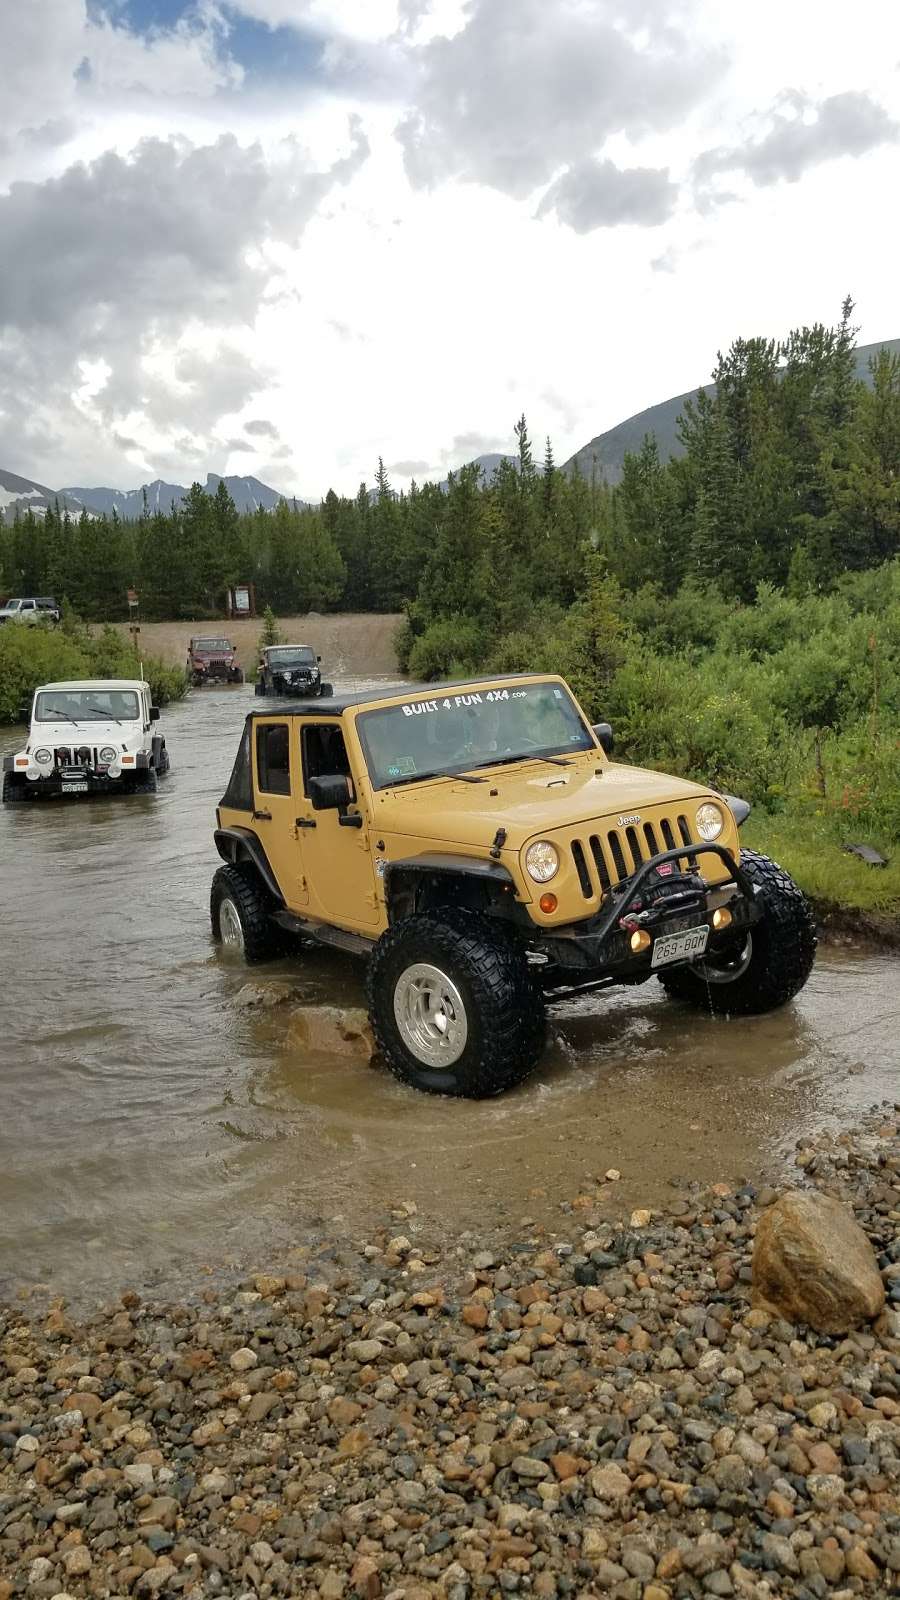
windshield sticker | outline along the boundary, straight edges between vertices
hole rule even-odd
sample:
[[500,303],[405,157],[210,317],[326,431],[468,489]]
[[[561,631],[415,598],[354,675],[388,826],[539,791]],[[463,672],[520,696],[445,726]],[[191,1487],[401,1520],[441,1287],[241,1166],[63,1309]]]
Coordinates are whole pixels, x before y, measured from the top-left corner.
[[484,694],[477,692],[463,693],[438,699],[402,704],[401,709],[404,716],[424,715],[442,710],[451,710],[468,707],[474,707],[482,704],[523,699],[527,697],[528,690],[511,690],[505,688],[488,691]]
[[390,765],[387,770],[390,777],[397,777],[409,775],[414,775],[416,771],[416,766],[415,762],[411,756],[405,756],[399,758]]

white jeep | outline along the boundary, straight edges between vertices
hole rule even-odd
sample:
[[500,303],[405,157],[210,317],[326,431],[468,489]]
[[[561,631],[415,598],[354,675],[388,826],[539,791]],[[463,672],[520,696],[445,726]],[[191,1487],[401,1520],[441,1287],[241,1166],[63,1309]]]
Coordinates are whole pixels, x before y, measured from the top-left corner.
[[36,689],[31,710],[30,731],[24,750],[3,757],[2,801],[7,804],[54,795],[121,792],[147,794],[156,792],[159,778],[170,769],[165,740],[152,726],[159,720],[159,709],[152,704],[149,684],[141,680],[97,679],[46,684]]

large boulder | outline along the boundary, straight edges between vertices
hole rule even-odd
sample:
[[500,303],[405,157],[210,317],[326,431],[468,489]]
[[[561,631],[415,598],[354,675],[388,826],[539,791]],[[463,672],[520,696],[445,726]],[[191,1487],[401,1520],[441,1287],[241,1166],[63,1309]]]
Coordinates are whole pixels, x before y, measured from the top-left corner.
[[820,1192],[788,1191],[763,1212],[757,1230],[752,1267],[753,1302],[756,1307],[827,1334],[842,1334],[878,1316],[884,1304],[884,1290],[873,1248],[848,1207]]

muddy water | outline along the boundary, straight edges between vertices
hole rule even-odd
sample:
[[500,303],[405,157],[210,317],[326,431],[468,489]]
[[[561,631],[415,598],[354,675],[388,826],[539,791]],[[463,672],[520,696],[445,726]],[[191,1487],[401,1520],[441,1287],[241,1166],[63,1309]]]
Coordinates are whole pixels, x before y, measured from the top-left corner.
[[[0,1015],[0,1290],[39,1280],[87,1296],[127,1283],[171,1285],[205,1262],[215,1269],[269,1261],[282,1248],[332,1230],[357,1234],[394,1201],[414,1200],[423,1219],[460,1228],[558,1220],[558,1206],[611,1166],[621,1169],[615,1204],[655,1203],[678,1177],[725,1178],[779,1172],[801,1134],[897,1095],[900,1025],[897,957],[825,951],[799,1003],[771,1017],[731,1024],[700,1017],[665,1000],[657,985],[582,1000],[554,1018],[554,1039],[535,1078],[511,1096],[481,1104],[435,1100],[407,1090],[376,1069],[298,1047],[279,1012],[246,1012],[233,1002],[248,973],[224,961],[209,939],[206,899],[216,858],[210,830],[251,695],[246,689],[202,692],[164,714],[173,768],[158,797],[5,809],[0,816],[0,925],[3,943]],[[335,1004],[362,1004],[361,971],[351,959],[317,951],[264,971],[301,976],[304,999]],[[13,749],[22,735],[4,729],[0,746]]]

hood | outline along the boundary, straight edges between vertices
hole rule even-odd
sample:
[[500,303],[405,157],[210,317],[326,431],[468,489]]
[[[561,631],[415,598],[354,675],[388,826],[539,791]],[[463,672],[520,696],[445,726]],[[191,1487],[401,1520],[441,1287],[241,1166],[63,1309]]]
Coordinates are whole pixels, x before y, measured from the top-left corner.
[[78,722],[77,726],[71,723],[62,722],[58,723],[43,722],[34,724],[30,731],[28,743],[32,749],[44,746],[80,746],[107,744],[123,744],[136,737],[143,725],[140,720],[117,723],[99,719],[88,718]]
[[618,816],[654,806],[710,796],[711,790],[690,781],[650,770],[605,761],[597,751],[571,760],[567,767],[558,767],[536,760],[479,772],[487,781],[475,785],[453,777],[430,780],[396,789],[375,792],[375,828],[403,835],[471,844],[489,844],[499,826],[507,829],[506,849],[518,850],[533,836],[606,818],[615,822]]

